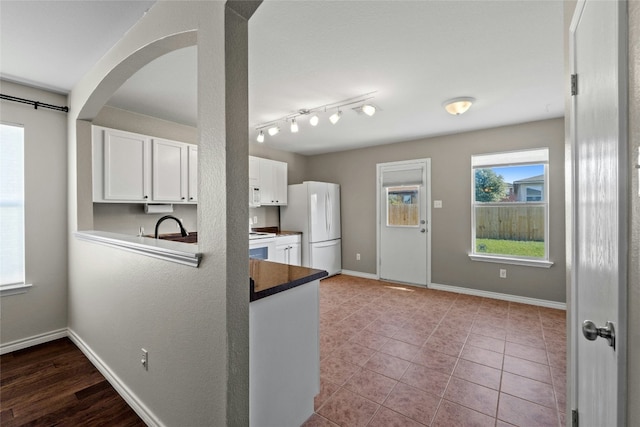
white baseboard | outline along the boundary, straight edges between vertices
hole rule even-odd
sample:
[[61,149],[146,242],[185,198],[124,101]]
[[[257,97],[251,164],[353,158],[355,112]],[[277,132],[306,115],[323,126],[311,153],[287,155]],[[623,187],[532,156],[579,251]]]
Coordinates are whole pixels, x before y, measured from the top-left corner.
[[433,283],[431,283],[427,288],[438,290],[489,298],[539,306],[567,311],[566,310],[566,303],[519,296],[480,290],[453,286]]
[[93,351],[73,330],[69,329],[68,336],[74,343],[85,355],[115,389],[118,393],[147,425],[153,427],[157,426],[161,427],[165,426],[161,422],[138,398],[120,379]]
[[67,328],[60,329],[41,334],[10,342],[0,345],[0,355],[23,349],[58,339],[67,337]]
[[344,268],[341,272],[341,274],[357,277],[377,280],[380,278],[375,274],[367,273],[349,270],[344,270]]

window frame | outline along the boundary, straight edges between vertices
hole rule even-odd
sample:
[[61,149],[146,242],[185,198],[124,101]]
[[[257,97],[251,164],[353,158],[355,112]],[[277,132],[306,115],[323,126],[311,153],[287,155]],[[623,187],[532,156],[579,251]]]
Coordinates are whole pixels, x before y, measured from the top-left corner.
[[22,281],[8,283],[4,284],[0,282],[0,297],[24,293],[33,285],[26,283],[26,199],[25,188],[26,154],[26,130],[25,125],[1,121],[0,126],[9,126],[23,129],[22,130],[22,183],[23,188],[22,203],[22,220],[23,224],[22,247]]
[[[468,255],[471,260],[476,261],[550,268],[554,263],[549,260],[549,213],[550,209],[549,190],[549,151],[546,147],[513,151],[471,155],[471,249]],[[545,251],[544,258],[510,255],[476,253],[476,208],[480,206],[486,207],[515,206],[544,206],[544,233]],[[500,202],[477,202],[475,191],[475,173],[476,169],[499,167],[522,166],[528,165],[544,165],[544,201]]]

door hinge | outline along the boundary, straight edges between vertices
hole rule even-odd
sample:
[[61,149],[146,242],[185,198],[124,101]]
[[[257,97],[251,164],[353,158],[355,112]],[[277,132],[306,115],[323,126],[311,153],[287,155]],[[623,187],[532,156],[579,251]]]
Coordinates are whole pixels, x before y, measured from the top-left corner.
[[577,74],[572,74],[571,77],[571,95],[574,96],[578,94],[578,78]]
[[578,427],[579,425],[579,421],[578,412],[575,408],[573,411],[572,409],[572,427]]

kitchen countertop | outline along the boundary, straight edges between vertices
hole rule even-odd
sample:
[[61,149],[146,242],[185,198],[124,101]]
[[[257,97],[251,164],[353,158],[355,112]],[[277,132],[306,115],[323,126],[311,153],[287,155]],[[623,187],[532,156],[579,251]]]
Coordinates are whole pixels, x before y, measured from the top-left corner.
[[250,273],[250,301],[255,301],[296,287],[328,276],[326,271],[291,265],[277,263],[255,259],[249,259]]
[[257,228],[252,228],[252,231],[258,232],[262,232],[275,233],[277,238],[277,236],[301,235],[302,233],[303,232],[295,231],[291,231],[281,230],[277,227],[255,227]]

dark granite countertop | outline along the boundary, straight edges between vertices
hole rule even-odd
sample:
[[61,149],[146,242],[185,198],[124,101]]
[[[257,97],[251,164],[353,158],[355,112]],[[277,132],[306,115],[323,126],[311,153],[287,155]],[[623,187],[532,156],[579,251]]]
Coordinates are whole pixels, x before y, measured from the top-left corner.
[[277,227],[257,227],[252,229],[254,231],[258,232],[262,232],[275,233],[277,237],[278,236],[299,235],[303,234],[301,233],[303,232],[295,231],[291,231],[281,230]]
[[250,259],[250,301],[255,301],[310,282],[328,276],[326,271],[266,261],[255,259]]

